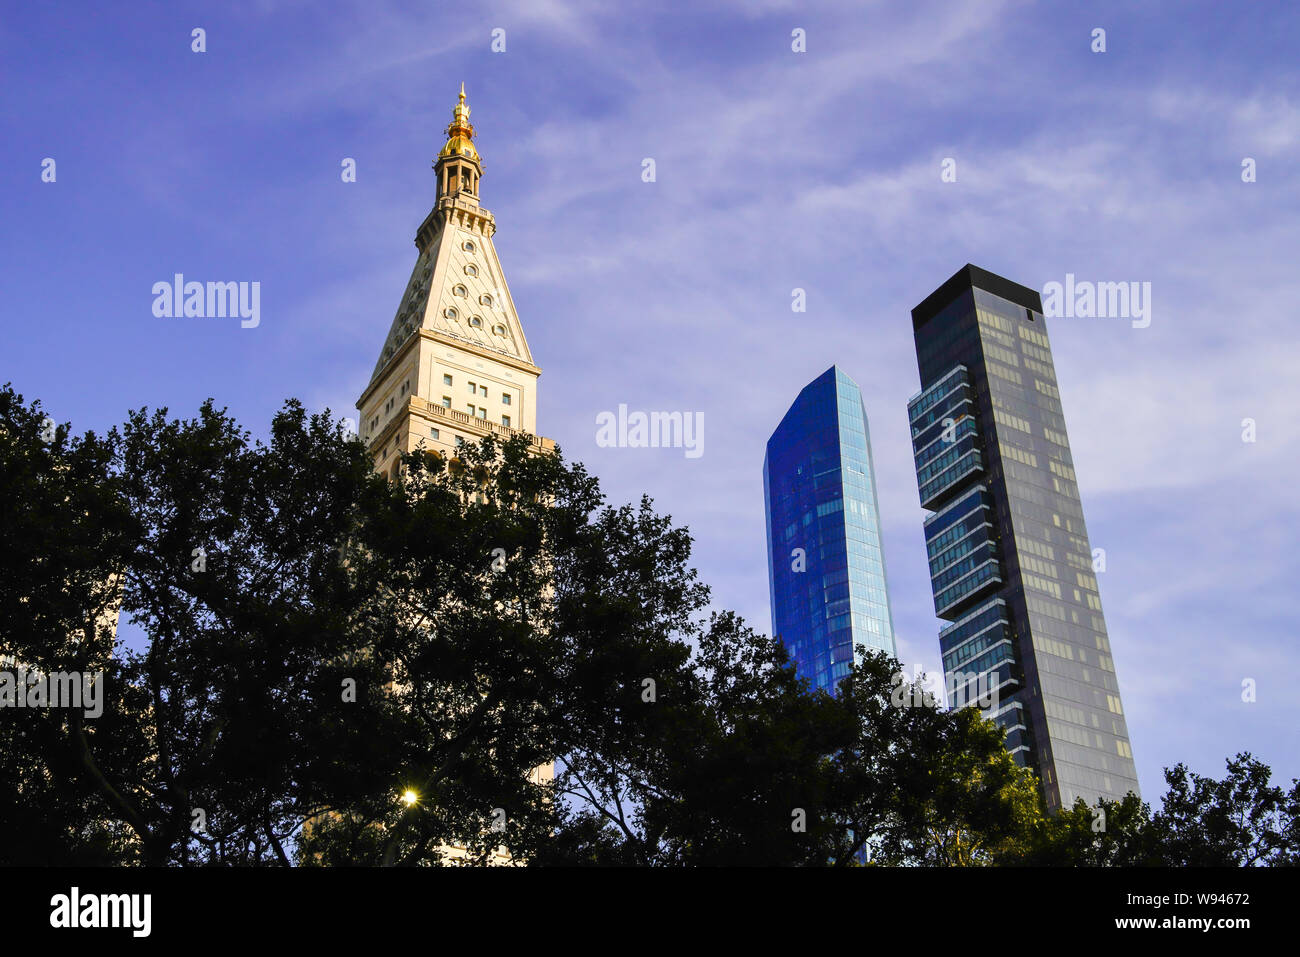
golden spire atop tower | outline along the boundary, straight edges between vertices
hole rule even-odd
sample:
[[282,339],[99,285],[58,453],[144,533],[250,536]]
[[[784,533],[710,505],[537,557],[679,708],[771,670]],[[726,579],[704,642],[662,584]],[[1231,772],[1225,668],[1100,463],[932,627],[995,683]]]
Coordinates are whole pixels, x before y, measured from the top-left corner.
[[463,153],[470,156],[477,155],[471,141],[475,132],[469,121],[470,110],[466,103],[466,94],[462,83],[457,106],[453,109],[453,121],[447,128],[446,133],[449,139],[439,155],[446,156],[456,153]]

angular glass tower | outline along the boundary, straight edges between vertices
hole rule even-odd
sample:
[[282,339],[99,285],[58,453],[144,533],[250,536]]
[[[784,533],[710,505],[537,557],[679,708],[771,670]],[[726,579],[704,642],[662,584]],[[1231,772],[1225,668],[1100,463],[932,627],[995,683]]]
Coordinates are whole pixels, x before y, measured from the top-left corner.
[[801,676],[809,679],[813,687],[832,691],[853,666],[856,643],[897,656],[888,598],[867,419],[858,386],[834,365],[802,390],[767,443],[764,471],[769,578],[774,634],[783,640]]
[[911,312],[922,390],[908,405],[921,505],[929,512],[925,532],[936,614],[950,623],[939,634],[947,687],[993,686],[998,692],[997,722],[1007,731],[1007,747],[1019,763],[1038,772],[1048,808],[1070,807],[1078,796],[1093,804],[1101,797],[1116,800],[1139,787],[1096,582],[1039,293],[968,264]]

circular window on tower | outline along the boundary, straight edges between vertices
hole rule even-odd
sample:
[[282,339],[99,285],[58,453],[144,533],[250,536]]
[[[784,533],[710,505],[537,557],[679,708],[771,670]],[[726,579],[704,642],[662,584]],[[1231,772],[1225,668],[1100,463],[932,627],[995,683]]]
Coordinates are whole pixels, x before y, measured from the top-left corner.
[[453,288],[453,293],[457,296],[462,297],[466,297],[468,293],[467,289],[464,285],[458,284]]
[[480,298],[480,302],[485,305],[490,306],[493,304],[493,297],[488,294],[483,294]]
[[478,271],[477,266],[471,263],[466,265],[464,268],[465,274],[471,277],[475,277],[478,276]]
[[480,317],[476,316],[473,316],[470,321],[471,326],[478,328],[482,328],[482,321]]
[[448,307],[444,312],[445,317],[451,320],[455,320],[458,319],[458,311],[453,307]]
[[474,242],[467,240],[462,245],[463,250],[467,252],[472,253],[476,252],[476,246]]

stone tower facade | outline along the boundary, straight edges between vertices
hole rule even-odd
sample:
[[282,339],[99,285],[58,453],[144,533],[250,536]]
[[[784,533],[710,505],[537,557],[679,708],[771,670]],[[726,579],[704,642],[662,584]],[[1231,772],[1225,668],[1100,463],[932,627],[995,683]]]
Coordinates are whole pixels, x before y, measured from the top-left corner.
[[[447,453],[493,432],[505,438],[522,431],[535,436],[539,369],[533,359],[492,240],[497,227],[492,213],[479,204],[483,164],[474,143],[463,83],[444,146],[436,158],[437,190],[435,205],[416,232],[417,259],[369,383],[357,402],[361,436],[372,453],[377,471],[396,477],[402,453],[422,448]],[[551,439],[533,438],[539,450],[554,449]]]

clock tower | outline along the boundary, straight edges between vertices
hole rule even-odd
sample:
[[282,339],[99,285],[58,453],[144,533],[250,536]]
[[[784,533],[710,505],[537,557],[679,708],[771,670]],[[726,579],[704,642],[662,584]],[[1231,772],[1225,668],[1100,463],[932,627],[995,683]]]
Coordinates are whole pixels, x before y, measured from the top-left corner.
[[463,444],[494,433],[504,438],[527,432],[539,451],[554,449],[554,441],[535,436],[538,367],[534,362],[492,240],[497,227],[492,213],[480,205],[481,158],[473,141],[475,133],[462,84],[444,145],[433,162],[438,186],[434,206],[415,234],[417,259],[369,382],[357,402],[361,436],[372,453],[376,469],[394,478],[400,471],[400,454],[422,448],[452,454]]

